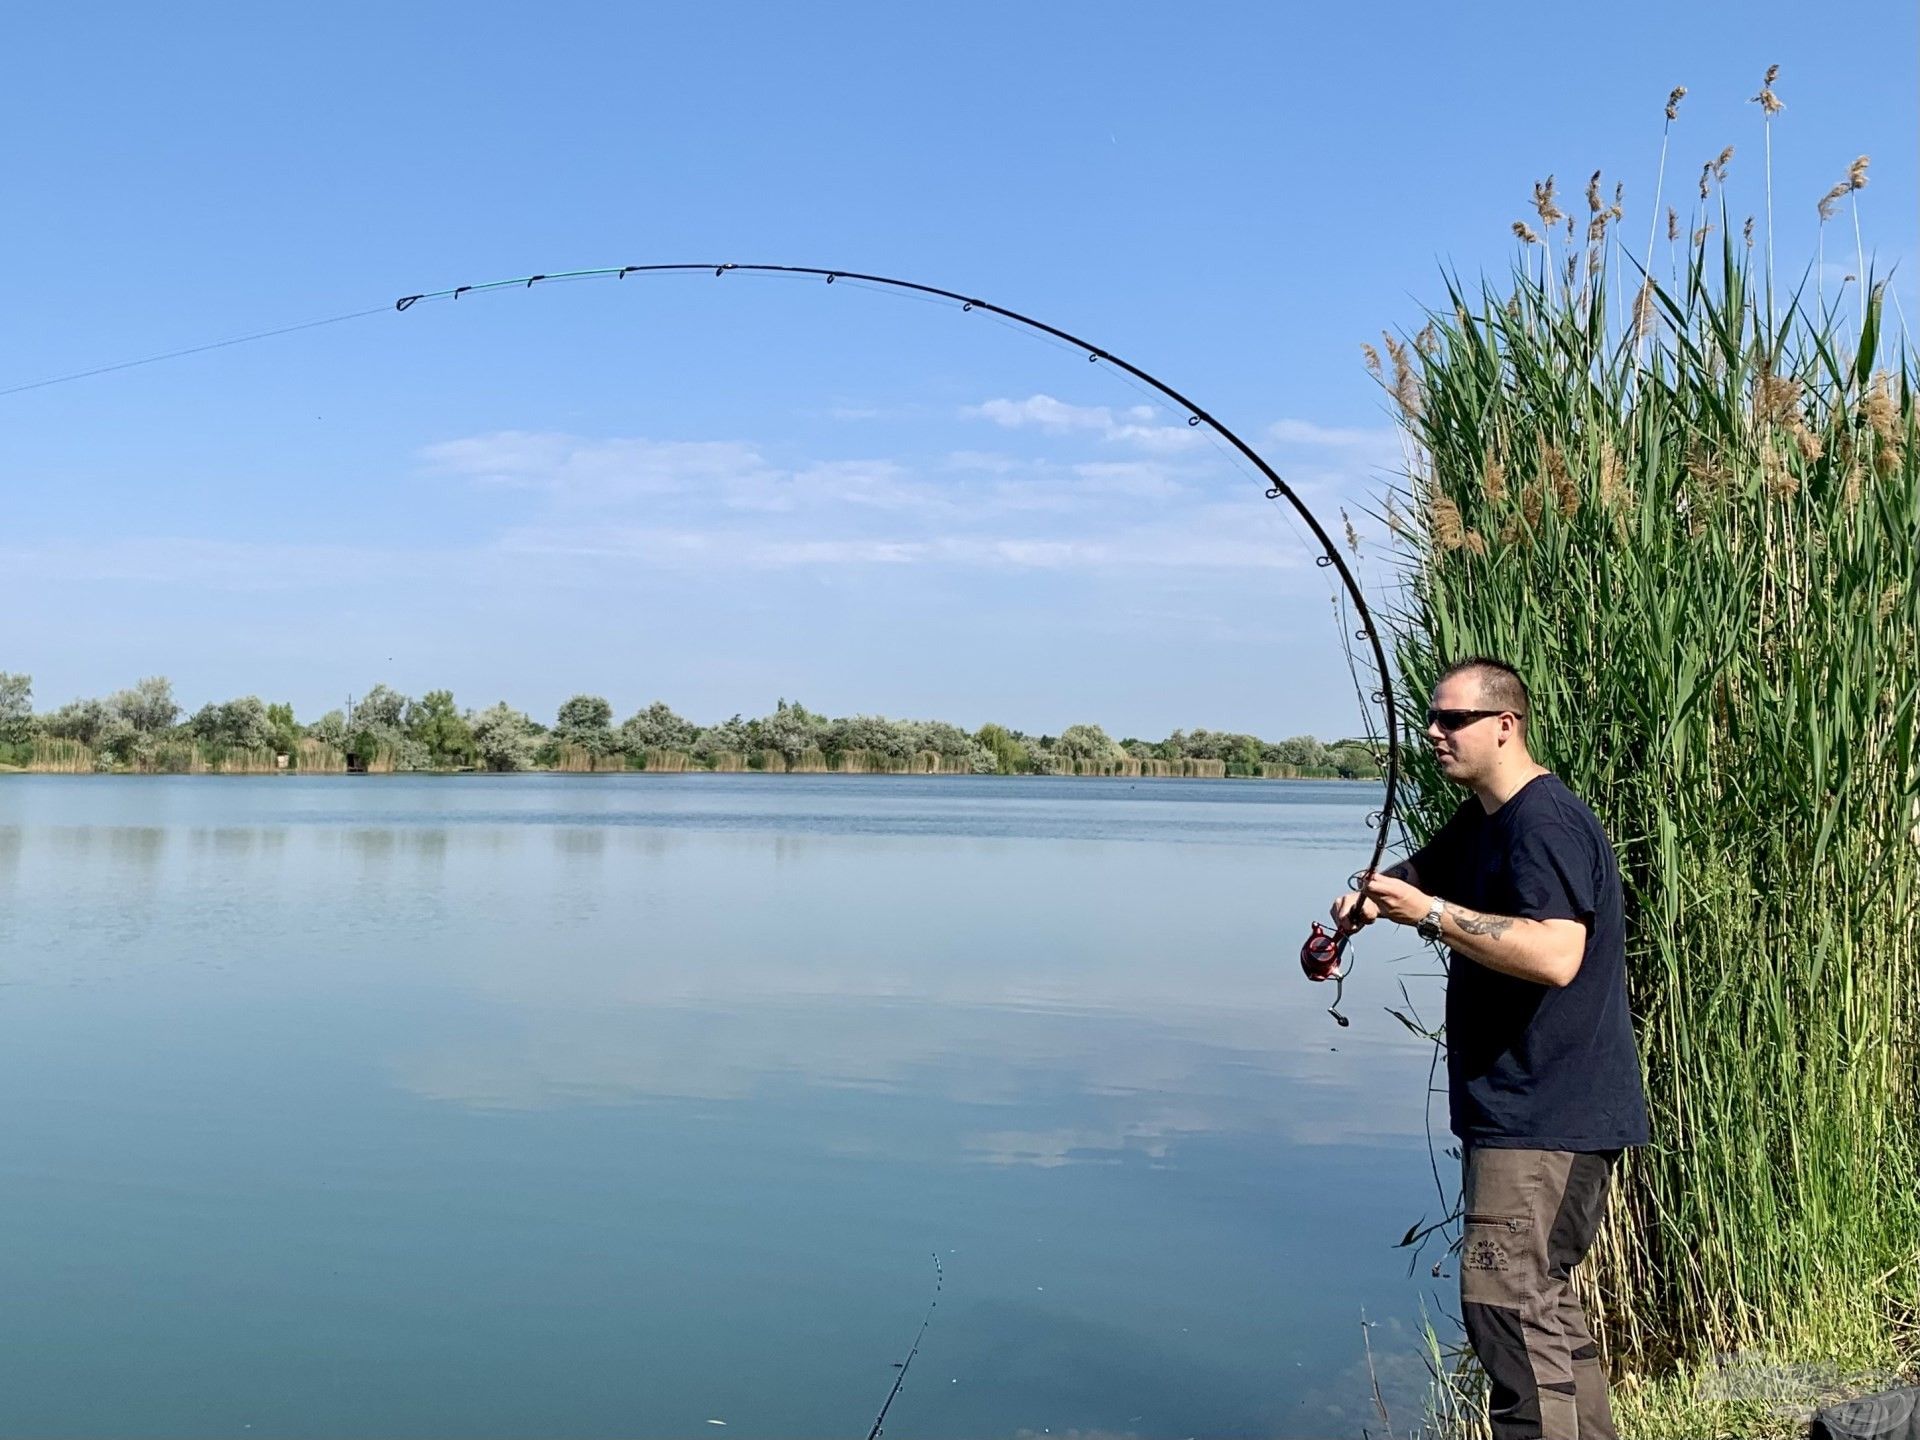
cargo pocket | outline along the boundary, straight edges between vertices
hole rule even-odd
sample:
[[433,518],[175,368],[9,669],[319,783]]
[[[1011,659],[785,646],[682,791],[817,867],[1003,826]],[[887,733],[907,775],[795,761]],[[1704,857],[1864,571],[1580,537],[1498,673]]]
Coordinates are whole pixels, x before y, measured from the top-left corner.
[[1469,1213],[1465,1221],[1460,1263],[1462,1301],[1519,1309],[1524,1299],[1538,1287],[1538,1277],[1533,1255],[1535,1241],[1533,1220],[1529,1217]]

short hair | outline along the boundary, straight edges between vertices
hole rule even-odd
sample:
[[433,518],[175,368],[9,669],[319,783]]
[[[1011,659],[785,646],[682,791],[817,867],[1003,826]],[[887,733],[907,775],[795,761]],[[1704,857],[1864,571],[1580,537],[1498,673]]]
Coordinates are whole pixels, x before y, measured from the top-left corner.
[[1471,655],[1455,661],[1447,666],[1438,677],[1436,684],[1461,674],[1472,673],[1478,678],[1482,704],[1487,708],[1510,712],[1519,717],[1522,735],[1526,733],[1528,715],[1531,709],[1530,691],[1516,668],[1495,656]]

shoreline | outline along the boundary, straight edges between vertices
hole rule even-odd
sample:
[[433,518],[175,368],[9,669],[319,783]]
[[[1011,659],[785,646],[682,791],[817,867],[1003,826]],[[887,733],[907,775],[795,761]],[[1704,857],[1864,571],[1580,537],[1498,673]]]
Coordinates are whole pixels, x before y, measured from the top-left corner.
[[359,771],[279,769],[176,771],[146,771],[127,769],[80,771],[0,765],[0,776],[31,776],[76,779],[123,778],[188,778],[221,779],[258,778],[318,778],[348,780],[375,780],[400,777],[504,779],[537,776],[688,778],[795,777],[846,779],[936,779],[958,781],[992,779],[1174,781],[1216,781],[1235,780],[1264,783],[1297,783],[1380,784],[1384,776],[1175,774],[1137,773],[1090,774],[1046,772],[1004,774],[945,771],[874,771],[737,769],[733,770],[694,768],[680,770],[608,769],[590,771],[555,767],[537,767],[514,771],[469,770]]

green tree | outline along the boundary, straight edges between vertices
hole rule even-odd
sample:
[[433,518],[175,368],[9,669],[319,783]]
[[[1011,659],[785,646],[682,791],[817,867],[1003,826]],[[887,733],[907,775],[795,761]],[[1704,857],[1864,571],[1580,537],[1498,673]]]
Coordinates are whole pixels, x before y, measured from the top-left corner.
[[354,705],[349,724],[350,729],[358,731],[366,730],[404,732],[406,713],[411,702],[407,696],[382,683],[378,683]]
[[699,733],[698,727],[675,712],[663,702],[656,701],[624,722],[619,729],[616,748],[631,754],[658,750],[691,751]]
[[1098,724],[1076,724],[1065,729],[1053,745],[1054,753],[1062,759],[1104,761],[1122,758],[1123,752]]
[[163,675],[140,679],[134,687],[116,693],[109,702],[134,730],[143,734],[156,735],[176,725],[182,709],[175,700],[169,679]]
[[370,763],[385,757],[397,770],[416,771],[431,768],[427,748],[413,737],[408,728],[407,717],[413,703],[407,696],[382,683],[374,686],[353,708],[347,723],[346,750]]
[[918,737],[910,723],[892,721],[882,716],[860,715],[833,720],[825,729],[823,749],[834,755],[860,751],[889,760],[908,760],[917,748]]
[[696,738],[692,753],[697,758],[710,764],[719,754],[729,752],[745,755],[752,747],[752,736],[745,721],[737,713],[727,721],[702,731]]
[[1344,742],[1328,748],[1328,763],[1344,779],[1370,778],[1380,775],[1381,771],[1371,746],[1356,742]]
[[129,741],[136,732],[116,708],[103,699],[90,698],[72,701],[41,719],[40,728],[49,736],[77,741],[100,753],[108,753]]
[[1226,737],[1223,746],[1223,758],[1234,764],[1252,766],[1261,762],[1264,748],[1261,741],[1252,735],[1235,734]]
[[811,713],[803,705],[781,699],[773,714],[751,723],[754,748],[777,750],[791,766],[810,750],[817,748],[823,749],[828,731],[825,717]]
[[1312,735],[1302,735],[1282,740],[1272,747],[1272,758],[1278,762],[1292,765],[1304,770],[1322,770],[1330,767],[1331,761],[1326,747]]
[[552,733],[558,743],[580,747],[595,755],[603,755],[615,750],[615,735],[611,728],[612,708],[607,700],[598,696],[579,694],[570,698],[560,706]]
[[471,722],[472,734],[480,759],[489,771],[523,771],[532,766],[541,738],[541,733],[524,713],[514,710],[502,701],[474,716]]
[[472,727],[456,708],[452,692],[444,689],[431,691],[408,707],[406,722],[409,737],[424,747],[433,768],[452,768],[473,764],[478,754]]
[[0,672],[0,744],[23,745],[31,740],[34,730],[32,703],[32,681],[30,675]]
[[271,746],[277,754],[291,754],[296,750],[301,731],[290,703],[269,704],[266,711],[271,738]]
[[1026,747],[1007,728],[990,722],[981,727],[974,738],[994,760],[994,773],[1005,775],[1021,773],[1031,768],[1031,760]]
[[273,744],[274,735],[265,704],[256,696],[244,696],[221,704],[209,703],[196,713],[188,723],[188,729],[195,739],[212,748],[265,749]]

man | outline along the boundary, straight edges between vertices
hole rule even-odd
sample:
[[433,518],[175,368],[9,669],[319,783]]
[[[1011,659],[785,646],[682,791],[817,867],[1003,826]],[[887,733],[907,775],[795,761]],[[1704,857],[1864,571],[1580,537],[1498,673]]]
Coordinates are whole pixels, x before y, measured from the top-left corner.
[[1624,1148],[1648,1143],[1648,1122],[1625,987],[1622,886],[1615,856],[1593,812],[1528,752],[1528,688],[1510,664],[1478,655],[1449,666],[1433,691],[1425,733],[1442,774],[1473,793],[1424,848],[1333,903],[1335,923],[1351,932],[1383,917],[1450,946],[1446,1009],[1451,1127],[1463,1143],[1465,1232],[1460,1261],[1462,1311],[1468,1337],[1489,1379],[1493,1440],[1615,1440],[1605,1376],[1569,1277],[1595,1238],[1613,1165]]

